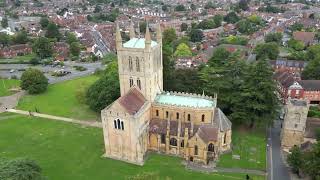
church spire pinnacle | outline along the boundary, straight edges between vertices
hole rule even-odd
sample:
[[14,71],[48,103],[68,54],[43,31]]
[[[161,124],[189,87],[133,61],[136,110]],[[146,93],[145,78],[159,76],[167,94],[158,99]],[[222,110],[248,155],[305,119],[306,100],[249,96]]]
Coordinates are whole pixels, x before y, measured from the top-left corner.
[[160,21],[157,27],[157,42],[160,44],[162,44],[162,33],[160,23]]
[[122,39],[120,30],[119,25],[120,24],[116,23],[116,44],[117,48],[123,47],[122,46]]
[[151,35],[150,35],[148,23],[147,23],[146,27],[145,40],[145,47],[146,49],[150,49],[151,47]]
[[134,25],[131,19],[129,34],[130,35],[130,39],[135,38],[135,34]]

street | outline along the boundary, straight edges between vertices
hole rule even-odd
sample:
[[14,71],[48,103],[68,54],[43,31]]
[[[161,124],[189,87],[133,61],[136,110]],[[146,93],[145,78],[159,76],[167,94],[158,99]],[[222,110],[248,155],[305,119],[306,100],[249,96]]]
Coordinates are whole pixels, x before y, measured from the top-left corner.
[[268,174],[267,176],[268,180],[290,180],[289,170],[284,163],[282,157],[281,153],[280,140],[281,124],[280,120],[275,120],[273,127],[269,128],[268,131],[268,143],[269,145],[267,154],[268,168]]

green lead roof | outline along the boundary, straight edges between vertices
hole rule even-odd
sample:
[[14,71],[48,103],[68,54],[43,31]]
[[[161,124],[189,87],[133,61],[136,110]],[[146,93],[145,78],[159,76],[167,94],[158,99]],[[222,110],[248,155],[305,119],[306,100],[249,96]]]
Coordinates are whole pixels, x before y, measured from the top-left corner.
[[186,95],[179,95],[168,93],[164,93],[156,96],[155,101],[157,103],[162,104],[166,104],[176,106],[183,106],[201,108],[214,107],[216,106],[216,102],[214,99],[210,99],[202,97],[194,97]]
[[[145,39],[143,38],[133,38],[123,44],[123,47],[128,48],[139,48],[144,49],[145,47]],[[157,45],[157,42],[153,41],[151,41],[151,47],[153,47]]]

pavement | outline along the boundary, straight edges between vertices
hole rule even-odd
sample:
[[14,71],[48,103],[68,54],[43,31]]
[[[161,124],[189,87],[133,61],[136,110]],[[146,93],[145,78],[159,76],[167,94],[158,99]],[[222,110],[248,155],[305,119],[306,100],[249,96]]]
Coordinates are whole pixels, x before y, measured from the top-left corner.
[[[10,77],[14,75],[20,78],[23,72],[18,70],[26,69],[30,67],[38,69],[42,71],[48,79],[50,84],[51,83],[55,83],[63,81],[70,80],[75,78],[89,75],[94,73],[97,68],[103,69],[102,66],[101,62],[87,63],[83,63],[71,61],[66,61],[63,68],[58,66],[54,67],[53,67],[49,65],[45,66],[41,65],[33,66],[29,64],[1,64],[0,73],[0,77],[10,78]],[[57,77],[51,76],[51,72],[53,72],[56,70],[60,70],[63,69],[67,71],[70,71],[72,73],[61,77]],[[82,66],[86,68],[88,69],[85,71],[78,71],[73,68],[73,66]],[[11,73],[10,72],[11,68],[15,70],[15,72]]]
[[25,91],[21,91],[17,93],[9,96],[1,97],[0,98],[0,113],[4,112],[8,109],[10,109],[16,107],[18,103],[20,98],[25,94]]
[[269,128],[268,131],[268,143],[269,147],[267,147],[267,163],[268,161],[267,178],[269,180],[290,180],[289,168],[285,165],[280,144],[280,143],[281,121],[277,120],[275,120],[273,127]]
[[102,123],[97,121],[89,121],[79,120],[63,117],[56,116],[45,114],[38,113],[34,112],[30,112],[21,110],[12,109],[8,109],[7,112],[15,113],[19,114],[32,116],[44,118],[51,120],[61,121],[73,123],[83,125],[83,126],[94,127],[102,128]]

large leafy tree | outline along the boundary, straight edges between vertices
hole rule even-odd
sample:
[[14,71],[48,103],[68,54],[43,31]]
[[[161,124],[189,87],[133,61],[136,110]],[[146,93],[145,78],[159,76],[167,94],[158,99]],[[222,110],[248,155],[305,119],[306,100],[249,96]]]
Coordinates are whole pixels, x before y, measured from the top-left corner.
[[49,40],[49,39],[44,37],[40,37],[34,41],[32,48],[34,53],[38,55],[40,58],[44,58],[51,57],[53,52],[52,44]]
[[288,42],[288,47],[292,48],[297,51],[302,51],[305,47],[304,43],[303,42],[298,40],[290,39]]
[[177,37],[176,32],[174,28],[169,28],[165,30],[164,29],[163,36],[163,43],[169,45],[174,41],[178,38]]
[[42,29],[46,29],[49,23],[49,19],[46,17],[41,17],[40,22],[41,27]]
[[8,21],[7,17],[4,17],[1,22],[1,26],[4,28],[7,28],[8,26]]
[[27,91],[31,94],[38,94],[43,92],[46,91],[48,84],[48,80],[40,70],[36,69],[29,68],[22,74],[21,79],[21,88]]
[[175,57],[188,57],[192,56],[192,53],[189,46],[187,44],[183,43],[179,44],[174,54]]
[[320,58],[320,44],[316,44],[318,45],[313,45],[309,47],[308,48],[306,52],[307,60],[310,60],[308,61],[315,59],[318,55]]
[[13,37],[13,42],[17,44],[24,44],[28,42],[28,38],[27,33],[25,30],[23,30],[19,32]]
[[264,40],[265,40],[266,43],[271,42],[275,42],[279,44],[282,42],[282,37],[283,37],[282,33],[278,32],[274,33],[270,33],[266,35]]
[[202,31],[199,29],[192,29],[189,35],[190,36],[190,40],[193,42],[201,42],[204,36]]
[[242,124],[247,124],[250,128],[254,127],[258,125],[263,125],[270,124],[276,115],[276,110],[278,107],[278,100],[276,94],[276,86],[272,78],[273,72],[270,66],[266,60],[258,60],[257,62],[249,66],[248,71],[244,78],[244,82],[241,86],[238,96],[232,100],[235,105],[233,107],[231,117],[233,120]]
[[304,69],[302,73],[302,78],[305,79],[320,80],[320,56],[317,56],[316,58],[310,61],[309,62],[305,68]]
[[239,21],[240,19],[237,14],[233,11],[231,12],[230,12],[224,17],[224,21],[227,21],[225,22],[233,24]]
[[78,57],[80,54],[81,46],[80,48],[80,43],[78,42],[72,42],[70,45],[70,52],[72,56],[74,56]]
[[55,38],[59,40],[61,37],[61,35],[59,31],[59,27],[55,24],[56,23],[50,22],[47,27],[47,30],[45,36],[48,38]]
[[11,40],[10,41],[10,36],[5,33],[0,33],[0,43],[2,46],[6,46],[9,45],[9,44]]
[[4,159],[0,159],[0,179],[7,180],[43,180],[44,178],[41,173],[42,173],[42,170],[36,162],[32,160],[27,159],[23,159],[18,159],[8,160]]
[[304,162],[302,167],[303,171],[307,174],[313,179],[317,180],[320,179],[320,170],[319,172],[320,166],[320,143],[318,140],[317,143],[314,144],[311,151],[306,153],[304,157]]
[[301,150],[298,146],[293,146],[290,150],[291,153],[287,156],[287,161],[290,166],[294,172],[298,174],[299,176],[299,172],[302,167],[303,163],[303,154]]
[[259,44],[255,47],[254,51],[257,55],[257,59],[265,58],[274,60],[275,59],[277,58],[280,52],[279,47],[280,46],[276,43],[272,42],[271,43],[267,43]]
[[99,112],[114,101],[120,96],[120,90],[119,79],[117,62],[115,61],[110,63],[109,63],[102,77],[92,85],[91,85],[87,91],[86,96],[86,101],[90,108],[95,111]]

